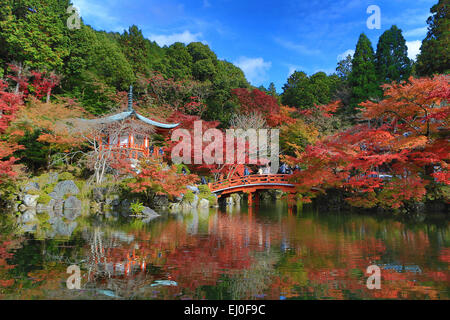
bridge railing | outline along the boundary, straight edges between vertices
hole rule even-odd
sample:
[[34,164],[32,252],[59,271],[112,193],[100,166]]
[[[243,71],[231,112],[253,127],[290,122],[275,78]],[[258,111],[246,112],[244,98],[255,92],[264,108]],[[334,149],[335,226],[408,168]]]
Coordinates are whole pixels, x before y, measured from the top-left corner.
[[216,182],[208,184],[211,191],[214,192],[218,190],[227,189],[231,188],[245,185],[270,184],[290,184],[288,179],[290,175],[282,174],[268,174],[266,175],[251,175],[239,177],[236,177],[229,179],[220,180]]

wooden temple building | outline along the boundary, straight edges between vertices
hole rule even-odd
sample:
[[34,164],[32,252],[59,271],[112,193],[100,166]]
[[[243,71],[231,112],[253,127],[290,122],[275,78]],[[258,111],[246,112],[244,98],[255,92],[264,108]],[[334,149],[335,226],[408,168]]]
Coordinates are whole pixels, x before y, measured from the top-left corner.
[[152,141],[152,135],[156,134],[167,135],[170,130],[175,128],[180,124],[168,124],[159,122],[148,118],[136,112],[133,107],[133,96],[132,85],[128,95],[128,106],[127,111],[122,112],[98,119],[86,120],[91,124],[98,126],[101,131],[98,140],[98,147],[100,151],[109,150],[113,156],[131,159],[137,159],[143,157],[148,157],[157,156],[162,153],[160,148],[153,146]]

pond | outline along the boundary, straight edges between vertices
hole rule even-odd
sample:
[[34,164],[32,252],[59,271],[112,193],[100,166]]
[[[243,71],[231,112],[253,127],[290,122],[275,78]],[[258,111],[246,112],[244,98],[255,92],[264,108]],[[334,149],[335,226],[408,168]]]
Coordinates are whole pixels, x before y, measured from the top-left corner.
[[[12,229],[10,220],[3,218],[0,224],[0,299],[7,299],[416,299],[450,299],[449,265],[450,261],[450,234],[448,218],[417,223],[401,221],[393,218],[345,213],[321,212],[306,209],[293,213],[284,202],[260,204],[250,210],[246,207],[199,210],[182,215],[166,215],[150,222],[97,218],[79,220],[71,235],[60,236],[45,229],[50,227],[44,224],[32,233],[18,233]],[[367,289],[367,270],[369,265],[377,265],[381,271],[380,289]],[[80,267],[80,289],[68,289],[66,281],[71,275],[66,269],[72,265]]]

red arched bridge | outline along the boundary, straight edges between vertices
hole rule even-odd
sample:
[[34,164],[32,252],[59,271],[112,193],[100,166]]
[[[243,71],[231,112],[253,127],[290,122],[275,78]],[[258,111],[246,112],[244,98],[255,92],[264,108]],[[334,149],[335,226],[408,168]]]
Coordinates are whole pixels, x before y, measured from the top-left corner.
[[219,198],[225,195],[240,192],[249,193],[248,201],[250,205],[253,201],[253,194],[257,195],[257,191],[259,190],[278,189],[289,194],[289,198],[293,199],[295,195],[295,185],[290,182],[289,179],[290,175],[284,174],[271,174],[261,175],[251,175],[235,177],[228,179],[220,180],[216,182],[208,184],[211,191],[216,194]]

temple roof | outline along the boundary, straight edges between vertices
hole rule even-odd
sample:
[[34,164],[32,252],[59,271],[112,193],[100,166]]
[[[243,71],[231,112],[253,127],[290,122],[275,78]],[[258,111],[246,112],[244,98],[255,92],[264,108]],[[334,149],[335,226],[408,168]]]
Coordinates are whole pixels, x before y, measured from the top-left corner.
[[97,119],[91,119],[86,121],[93,123],[105,124],[114,122],[121,121],[134,116],[138,119],[147,124],[163,129],[172,129],[178,126],[180,123],[174,124],[167,124],[158,122],[154,120],[149,119],[139,114],[134,110],[132,100],[132,87],[130,87],[129,97],[128,104],[128,110],[124,112],[119,113],[109,116]]
[[180,123],[174,124],[167,124],[158,122],[147,118],[139,114],[134,110],[130,110],[132,111],[127,111],[116,114],[109,116],[97,119],[94,119],[86,120],[93,123],[105,124],[114,122],[121,121],[134,116],[138,119],[148,124],[159,128],[166,129],[172,129],[178,126],[179,124]]

